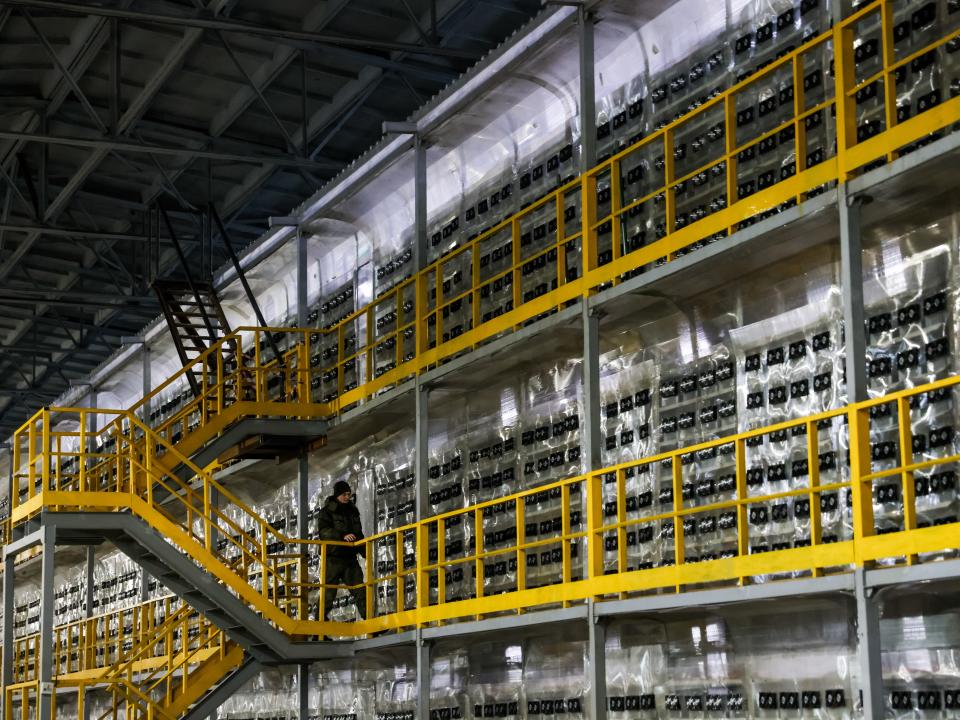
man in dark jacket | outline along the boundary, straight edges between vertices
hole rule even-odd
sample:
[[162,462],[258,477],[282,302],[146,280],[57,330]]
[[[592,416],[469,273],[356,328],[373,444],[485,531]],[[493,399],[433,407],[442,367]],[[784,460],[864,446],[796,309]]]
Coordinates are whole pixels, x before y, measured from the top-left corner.
[[[318,514],[318,531],[320,540],[355,542],[363,539],[360,514],[353,500],[353,494],[349,484],[344,481],[339,481],[335,483],[332,495],[327,499]],[[325,591],[323,619],[327,619],[337,593],[335,585],[344,584],[349,586],[360,585],[364,582],[363,572],[357,558],[365,553],[362,547],[355,547],[335,545],[327,547],[326,556],[326,565],[323,583],[327,586]],[[366,592],[364,586],[350,589],[360,617],[366,618]]]

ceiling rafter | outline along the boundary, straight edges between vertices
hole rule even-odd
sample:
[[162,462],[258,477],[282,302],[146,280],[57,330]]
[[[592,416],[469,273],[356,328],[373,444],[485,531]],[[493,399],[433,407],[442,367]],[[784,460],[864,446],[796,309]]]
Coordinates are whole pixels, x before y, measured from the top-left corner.
[[173,26],[182,28],[229,32],[243,35],[264,37],[278,42],[295,41],[327,46],[398,52],[476,60],[476,53],[432,44],[418,44],[410,42],[386,41],[334,33],[325,33],[275,27],[264,23],[248,23],[196,14],[172,15],[111,7],[95,6],[57,0],[5,0],[6,5],[81,15],[93,15],[135,22]]
[[[62,14],[45,8],[32,15],[87,100],[83,101],[57,67],[48,71],[47,102],[23,103],[21,126],[0,125],[0,130],[87,141],[110,140],[142,147],[86,147],[13,139],[3,160],[6,167],[27,147],[41,194],[49,194],[39,218],[29,214],[29,206],[0,184],[0,201],[12,209],[0,221],[0,286],[18,260],[37,257],[40,247],[60,267],[59,274],[28,266],[43,289],[61,274],[49,293],[25,293],[18,298],[32,304],[9,306],[9,315],[0,322],[0,339],[13,343],[23,362],[32,347],[51,355],[50,363],[40,363],[32,385],[42,386],[45,378],[59,387],[65,377],[108,355],[121,337],[135,334],[158,313],[148,305],[117,306],[121,300],[94,301],[80,309],[81,293],[121,295],[113,279],[142,297],[141,269],[134,256],[145,233],[141,214],[165,194],[175,197],[174,204],[214,202],[242,243],[257,236],[265,227],[256,221],[297,204],[337,171],[342,163],[332,162],[312,176],[296,165],[245,165],[201,153],[306,155],[322,163],[321,152],[349,161],[379,136],[379,116],[366,110],[373,101],[403,117],[457,76],[479,51],[458,49],[464,37],[468,47],[491,48],[522,22],[512,20],[503,33],[489,36],[475,24],[465,36],[463,9],[479,8],[479,0],[442,0],[436,12],[430,0],[406,0],[419,14],[419,22],[398,4],[385,12],[399,30],[393,51],[356,45],[324,45],[303,37],[231,39],[241,67],[229,83],[230,65],[214,30],[91,16],[102,9],[72,3],[86,15],[63,47]],[[320,0],[299,21],[303,33],[336,34],[335,27],[365,27],[358,14],[369,0]],[[242,16],[257,23],[258,0],[203,0],[208,17],[227,23],[239,22],[219,13],[239,9]],[[32,401],[22,387],[23,394],[0,395],[0,428],[16,422]],[[143,37],[146,25],[165,51],[163,57],[151,56],[145,46],[127,40],[118,54],[112,27]],[[75,344],[77,330],[69,322],[86,326],[80,332],[92,341],[82,355],[44,346]],[[173,216],[178,236],[194,234],[189,214]],[[218,84],[216,112],[200,87],[205,79]],[[199,148],[201,157],[159,153],[180,144]],[[186,81],[197,86],[184,96],[178,70],[188,62],[192,74]],[[507,0],[530,8],[521,18],[533,16],[540,4],[535,0]],[[200,123],[185,104],[193,96],[203,108]],[[111,133],[94,130],[97,124],[85,104],[108,123]],[[259,209],[257,217],[236,222],[253,200]],[[427,39],[442,52],[426,54],[417,51]],[[133,6],[130,0],[110,0],[113,10]],[[5,3],[0,5],[0,52],[4,15],[11,14]],[[169,270],[172,252],[166,250],[159,267]],[[12,359],[0,357],[0,372],[9,372]],[[22,178],[17,180],[25,200],[32,200]],[[150,66],[150,73],[134,74],[137,63]],[[302,90],[304,78],[324,88]],[[280,22],[275,15],[265,15],[265,26]],[[163,12],[184,6],[153,4]],[[185,244],[188,255],[200,245],[196,241]],[[77,264],[65,275],[60,262]],[[123,76],[110,64],[122,59]],[[37,327],[49,341],[36,343]],[[17,34],[23,38],[27,25],[18,22]],[[331,25],[345,10],[350,19]],[[43,148],[44,168],[34,160]],[[50,119],[42,128],[40,115]]]

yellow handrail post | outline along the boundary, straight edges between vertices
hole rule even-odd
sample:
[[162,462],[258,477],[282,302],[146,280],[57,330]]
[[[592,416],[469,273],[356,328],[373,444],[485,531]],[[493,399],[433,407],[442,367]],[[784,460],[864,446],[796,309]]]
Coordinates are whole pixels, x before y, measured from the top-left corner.
[[373,557],[375,553],[374,542],[365,543],[366,547],[365,556],[365,563],[366,569],[364,582],[365,588],[365,615],[367,620],[373,619],[374,614],[374,608],[375,592],[376,586],[374,576],[374,562]]
[[[913,435],[909,399],[901,396],[896,402],[899,434],[899,463],[902,470],[901,475],[903,514],[903,530],[908,531],[917,529],[916,487],[914,471],[906,469],[913,463]],[[914,554],[907,557],[907,564],[915,564],[919,558]]]
[[[517,569],[517,590],[520,591],[526,589],[526,564],[525,555],[526,533],[525,514],[526,510],[524,498],[520,497],[516,499],[515,511],[516,515],[516,553],[515,553]],[[562,501],[561,503],[564,508],[568,508],[569,504]]]
[[[478,599],[484,596],[485,571],[483,557],[485,549],[483,514],[483,509],[476,509],[474,512],[475,534],[475,557],[474,561],[475,575],[475,597]],[[420,563],[420,543],[418,539],[417,558]],[[418,577],[418,595],[420,580]],[[476,619],[480,619],[480,614]]]
[[[511,281],[512,295],[512,303],[511,307],[515,309],[519,308],[522,302],[522,269],[521,265],[522,255],[520,236],[520,219],[515,215],[510,225],[511,233],[511,257],[512,277]],[[521,325],[514,325],[514,330],[518,329]]]
[[50,413],[49,409],[45,407],[42,411],[41,417],[42,427],[41,425],[42,448],[42,489],[44,492],[50,490],[50,471],[51,459],[50,455],[51,447],[50,420]]
[[212,521],[211,484],[209,478],[204,475],[203,480],[203,511],[204,533],[204,546],[208,552],[212,552]]
[[417,526],[416,557],[417,578],[416,582],[417,602],[417,610],[423,610],[429,606],[429,573],[426,568],[429,563],[429,523],[421,521]]
[[[736,150],[737,146],[736,133],[736,97],[735,93],[729,93],[723,98],[725,153],[726,207],[733,205],[738,199],[737,167],[738,161]],[[731,225],[727,227],[727,235],[732,235],[736,230],[736,225]]]
[[601,527],[603,526],[603,475],[599,473],[592,473],[587,477],[586,486],[587,526],[587,572],[589,578],[599,578],[604,574],[603,567],[603,544]]
[[[683,506],[682,459],[682,455],[678,452],[672,455],[671,460],[673,503],[672,517],[673,521],[675,552],[675,567],[680,568],[685,562],[685,547],[684,518],[681,513]],[[677,592],[681,591],[683,587],[678,584],[676,588]]]
[[616,516],[617,526],[616,530],[617,566],[617,572],[622,573],[628,570],[627,546],[626,537],[626,483],[625,472],[622,467],[615,471],[616,481]]
[[[895,73],[889,68],[895,63],[894,34],[894,25],[893,2],[883,1],[880,6],[881,24],[881,51],[883,71],[883,96],[885,123],[885,129],[891,129],[898,123],[897,93]],[[896,152],[892,150],[886,156],[888,162],[892,162],[896,157]]]
[[[583,275],[587,276],[597,268],[598,257],[597,238],[597,179],[595,171],[589,171],[582,176],[581,189],[581,239],[582,263]],[[584,294],[589,294],[590,287],[584,287]]]
[[437,542],[438,546],[437,551],[437,586],[438,590],[437,601],[438,605],[444,604],[446,599],[446,578],[445,574],[446,552],[446,524],[445,519],[441,518],[437,520]]
[[479,240],[475,240],[471,247],[471,296],[471,328],[477,328],[481,323],[481,303],[480,286],[481,282],[480,275],[480,245]]
[[[571,551],[573,540],[569,537],[572,533],[572,522],[570,506],[571,488],[570,484],[563,484],[561,488],[561,534],[563,538],[561,546],[561,578],[563,583],[569,583],[572,579],[572,562]],[[517,508],[521,506],[522,498],[517,499]],[[525,577],[525,554],[524,556],[524,579]],[[570,606],[565,602],[564,607]],[[589,547],[589,537],[587,543]]]
[[873,510],[873,481],[863,479],[871,470],[870,440],[869,436],[870,424],[868,409],[854,405],[848,411],[849,443],[852,503],[853,510],[854,559],[858,566],[864,564],[864,551],[862,539],[875,534]]
[[[664,185],[665,231],[667,236],[672,235],[676,228],[676,191],[674,187],[675,173],[675,162],[674,131],[671,127],[663,131],[664,151]],[[666,259],[673,260],[673,253]]]
[[853,54],[854,31],[852,23],[844,22],[836,26],[833,31],[834,56],[835,60],[835,93],[837,132],[837,154],[839,181],[843,182],[850,176],[855,168],[849,167],[846,153],[849,148],[856,144],[857,136],[855,99],[847,93],[856,85],[856,75]]
[[401,612],[405,606],[405,591],[406,577],[403,572],[405,569],[405,561],[403,541],[403,536],[402,532],[398,531],[394,534],[394,539],[396,563],[396,580],[395,585],[396,599],[395,603],[396,612]]

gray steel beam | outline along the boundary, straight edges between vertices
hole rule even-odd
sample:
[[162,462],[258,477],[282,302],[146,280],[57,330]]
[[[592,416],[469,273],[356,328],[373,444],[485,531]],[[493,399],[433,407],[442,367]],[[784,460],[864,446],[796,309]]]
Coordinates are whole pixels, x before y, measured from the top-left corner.
[[111,152],[146,154],[156,156],[188,157],[260,165],[298,167],[329,171],[339,171],[345,164],[335,161],[300,157],[293,155],[258,153],[244,153],[177,146],[169,146],[135,142],[105,137],[96,138],[45,134],[5,130],[0,130],[0,139],[14,140],[83,148]]
[[[30,300],[47,300],[55,296],[72,300],[76,302],[104,302],[112,298],[110,292],[92,292],[65,290],[53,288],[36,290],[19,287],[12,287],[8,286],[6,292],[14,293],[18,297]],[[116,299],[122,301],[129,301],[150,302],[156,300],[152,296],[144,295],[139,296],[125,295]]]
[[865,318],[864,306],[861,223],[861,197],[850,195],[842,183],[837,190],[837,200],[840,218],[841,279],[843,299],[843,312],[845,332],[845,354],[847,395],[850,402],[859,402],[867,399]]
[[90,545],[86,547],[85,568],[85,599],[84,616],[87,620],[93,616],[95,565],[95,545]]
[[19,297],[16,295],[2,295],[0,299],[0,305],[9,304],[24,306],[34,306],[40,308],[36,312],[42,312],[52,306],[60,306],[73,307],[82,302],[86,307],[117,308],[129,306],[140,306],[148,301],[140,299],[116,298],[117,302],[107,302],[108,295],[101,300],[78,300],[67,297],[49,298],[38,297],[34,298]]
[[[256,99],[256,94],[249,88],[243,88],[223,109],[214,116],[209,126],[209,136],[220,137]],[[274,59],[261,65],[253,74],[254,80],[261,89],[269,87],[283,72],[296,55],[296,49],[289,47],[276,48]],[[331,0],[322,5],[318,5],[307,13],[303,20],[302,29],[309,31],[318,31],[330,24],[348,4],[350,0]]]
[[577,22],[580,78],[579,87],[579,116],[581,132],[581,172],[585,172],[596,165],[596,111],[594,17],[592,12],[581,4],[577,9]]
[[415,395],[415,499],[416,521],[430,517],[431,511],[429,497],[429,386],[421,384],[419,376],[416,380]]
[[812,578],[794,579],[740,587],[719,588],[674,594],[655,595],[608,601],[597,605],[595,612],[596,616],[638,615],[718,605],[798,597],[831,593],[852,593],[854,589],[854,578],[848,574]]
[[413,245],[415,270],[419,271],[425,268],[429,263],[428,213],[427,202],[427,150],[426,141],[422,134],[418,133],[415,137],[414,151],[415,155],[414,200],[414,234]]
[[192,29],[220,31],[270,38],[280,41],[294,41],[341,47],[391,51],[476,60],[475,52],[431,45],[427,46],[410,43],[387,41],[330,33],[323,33],[273,27],[260,23],[250,23],[212,18],[207,15],[177,16],[115,8],[110,8],[56,0],[6,0],[7,5],[39,9],[70,14],[89,15],[112,18],[141,23],[166,25]]
[[307,720],[311,717],[309,700],[310,682],[310,664],[303,663],[298,666],[298,720]]
[[586,716],[592,720],[603,720],[606,716],[607,699],[606,656],[606,618],[595,614],[596,602],[592,597],[588,602],[588,634],[587,651],[588,673],[591,691],[588,695]]
[[864,720],[882,720],[884,716],[883,685],[881,654],[881,643],[879,609],[874,590],[867,586],[864,567],[854,570],[857,619],[857,652],[860,675],[860,684],[862,691],[862,710]]
[[64,64],[57,53],[39,27],[38,27],[28,9],[24,7],[21,10],[21,14],[38,38],[57,69],[70,86],[74,95],[78,99],[88,115],[101,133],[105,135],[109,132],[107,127],[103,122],[69,69]]
[[416,659],[417,693],[416,716],[417,720],[430,720],[431,652],[430,642],[423,637],[422,630],[418,629],[416,633]]
[[[298,148],[281,120],[277,115],[263,94],[260,88],[243,65],[223,32],[218,32],[218,36],[224,49],[250,89],[276,125],[285,141],[288,151],[296,153]],[[305,146],[303,153],[307,152]]]
[[142,377],[141,390],[144,401],[142,407],[142,421],[149,426],[152,409],[152,403],[149,396],[153,388],[152,383],[152,351],[149,345],[144,339],[141,344],[141,373]]
[[0,163],[0,179],[3,179],[7,185],[8,189],[20,202],[32,217],[36,217],[35,213],[35,209],[33,205],[20,190],[16,183],[12,174],[10,173]]
[[41,597],[39,662],[38,677],[39,683],[37,711],[37,720],[52,720],[53,678],[53,656],[57,649],[53,641],[54,619],[54,601],[56,528],[52,526],[42,527],[43,536],[41,567]]
[[14,601],[15,579],[15,556],[11,554],[4,556],[3,594],[3,633],[2,656],[2,684],[4,693],[3,697],[6,698],[6,689],[13,681],[14,662],[13,658],[14,644],[13,623],[15,614]]
[[580,604],[565,608],[546,610],[536,610],[517,615],[504,615],[471,622],[455,623],[443,626],[423,628],[422,632],[425,639],[433,641],[445,638],[469,636],[492,633],[514,632],[521,628],[525,629],[570,622],[583,623],[588,617],[588,606]]
[[309,311],[308,298],[308,272],[309,268],[308,247],[308,233],[302,232],[298,230],[296,242],[297,242],[296,290],[297,294],[297,322],[299,327],[303,328],[307,327]]
[[[84,617],[89,620],[93,615],[94,593],[95,546],[91,545],[86,547],[85,570],[85,600]],[[91,716],[91,702],[84,702],[82,720],[90,720]]]
[[886,567],[866,570],[866,584],[868,588],[878,588],[891,585],[907,583],[915,584],[925,582],[933,582],[960,578],[960,559],[956,559],[893,567]]
[[600,374],[599,370],[600,340],[599,326],[600,322],[599,310],[591,309],[587,303],[582,303],[583,345],[583,403],[584,427],[583,436],[584,446],[583,460],[586,472],[602,468],[602,443],[600,421]]
[[[600,370],[599,366],[600,346],[599,312],[583,302],[581,306],[582,313],[583,351],[582,361],[583,385],[583,405],[584,427],[582,436],[584,445],[583,460],[585,471],[590,472],[602,468],[602,438],[600,416]],[[587,702],[587,717],[593,720],[601,720],[606,717],[606,667],[605,660],[606,638],[606,620],[596,614],[596,602],[592,597],[588,602],[588,617],[587,668],[591,690]]]
[[111,39],[111,65],[110,132],[114,137],[119,134],[121,91],[122,57],[120,23],[114,18],[110,23]]

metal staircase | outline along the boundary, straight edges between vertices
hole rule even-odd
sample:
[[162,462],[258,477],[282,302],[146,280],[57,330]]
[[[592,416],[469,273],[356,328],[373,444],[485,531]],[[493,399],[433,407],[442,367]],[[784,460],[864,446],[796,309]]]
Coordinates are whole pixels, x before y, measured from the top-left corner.
[[[172,336],[178,355],[184,367],[193,365],[194,361],[225,336],[229,335],[231,331],[216,292],[211,283],[194,280],[188,276],[188,280],[154,280],[153,285]],[[186,375],[196,398],[201,396],[202,386],[198,368]]]
[[[195,711],[204,711],[207,706],[225,692],[232,692],[259,671],[259,664],[240,647],[226,639],[224,635],[187,605],[183,605],[131,646],[128,653],[103,671],[97,681],[116,699],[97,720],[116,718],[121,707],[125,718],[155,718],[169,720],[204,717]],[[146,672],[138,668],[158,656],[168,661]]]
[[[306,618],[312,595],[317,595],[319,578],[311,583],[308,577],[308,553],[320,557],[318,545],[297,541],[278,531],[215,480],[129,412],[118,412],[101,432],[110,439],[108,452],[71,451],[76,460],[61,466],[56,479],[27,480],[30,488],[58,488],[57,492],[99,497],[94,507],[84,503],[84,512],[75,512],[79,504],[66,498],[53,513],[41,505],[26,523],[31,526],[55,525],[56,543],[86,545],[110,541],[224,633],[226,637],[257,661],[269,663],[304,661],[345,654],[334,644],[304,641],[304,637],[318,634]],[[229,516],[212,499],[215,495],[234,512]],[[50,467],[50,456],[41,452],[43,466]],[[32,496],[26,503],[39,501],[43,496]]]

